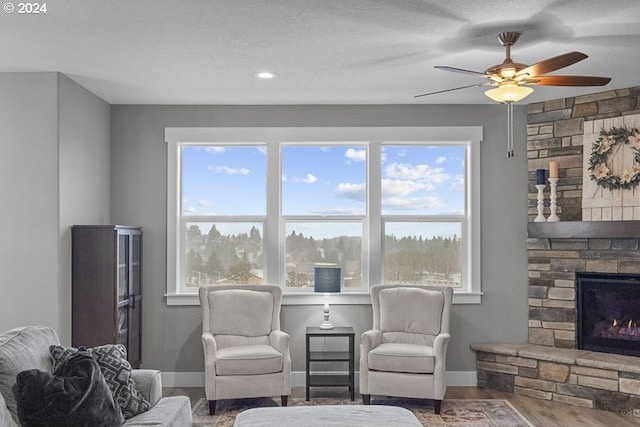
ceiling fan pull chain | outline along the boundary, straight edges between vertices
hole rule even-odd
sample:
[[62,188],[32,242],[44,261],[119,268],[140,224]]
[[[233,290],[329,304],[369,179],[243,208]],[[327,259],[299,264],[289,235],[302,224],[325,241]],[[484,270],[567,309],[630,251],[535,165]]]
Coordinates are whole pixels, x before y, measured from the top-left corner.
[[507,102],[507,143],[507,157],[510,158],[514,157],[513,130],[513,102]]

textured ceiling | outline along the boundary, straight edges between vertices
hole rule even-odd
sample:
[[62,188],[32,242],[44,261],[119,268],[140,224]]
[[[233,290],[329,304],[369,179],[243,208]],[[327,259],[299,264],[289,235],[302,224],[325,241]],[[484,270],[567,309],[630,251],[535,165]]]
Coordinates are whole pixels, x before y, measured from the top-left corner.
[[[0,16],[0,71],[60,71],[112,104],[363,104],[492,103],[479,87],[415,99],[416,94],[484,82],[480,78],[433,69],[436,64],[481,71],[504,60],[504,50],[495,37],[501,31],[520,31],[524,34],[512,49],[513,60],[529,64],[574,50],[586,53],[590,58],[552,74],[610,75],[612,82],[604,88],[579,88],[537,87],[526,103],[640,85],[640,0],[482,0],[382,0],[376,1],[352,0],[60,0],[47,3],[47,14],[33,15],[3,12]],[[267,81],[257,80],[253,74],[265,70],[276,72],[277,78]]]

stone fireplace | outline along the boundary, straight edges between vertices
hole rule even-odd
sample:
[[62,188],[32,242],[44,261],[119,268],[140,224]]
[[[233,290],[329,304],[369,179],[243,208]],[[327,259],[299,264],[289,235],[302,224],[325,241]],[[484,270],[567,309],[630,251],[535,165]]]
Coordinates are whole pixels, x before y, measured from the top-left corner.
[[579,349],[618,354],[640,356],[640,275],[603,273],[588,273],[578,272],[576,281],[577,295],[577,345]]
[[[640,318],[640,291],[624,290],[638,296],[629,314],[600,314],[597,322],[578,313],[578,302],[594,297],[592,291],[577,287],[577,277],[583,277],[586,285],[595,277],[640,277],[640,190],[636,199],[616,209],[616,200],[606,200],[605,204],[583,203],[583,180],[585,176],[583,153],[592,147],[591,135],[611,120],[617,126],[640,127],[640,87],[636,87],[528,105],[527,150],[529,178],[528,269],[528,343],[507,343],[473,344],[477,359],[478,386],[579,406],[607,410],[640,417],[640,354],[635,347],[640,342],[632,338],[634,324],[634,317]],[[534,222],[537,212],[536,169],[548,169],[551,159],[559,164],[558,200],[560,223]],[[626,325],[605,324],[604,318],[619,316]],[[614,332],[622,333],[621,339],[612,344],[608,335]],[[579,335],[591,327],[587,335],[591,335],[596,326],[602,337]],[[545,216],[549,215],[549,190],[547,186]],[[624,299],[615,287],[611,292],[614,298]]]
[[528,245],[529,265],[529,343],[569,349],[579,348],[577,332],[578,327],[576,273],[587,272],[640,275],[640,224],[635,221],[617,221],[613,222],[573,222],[549,224],[541,223],[530,223]]

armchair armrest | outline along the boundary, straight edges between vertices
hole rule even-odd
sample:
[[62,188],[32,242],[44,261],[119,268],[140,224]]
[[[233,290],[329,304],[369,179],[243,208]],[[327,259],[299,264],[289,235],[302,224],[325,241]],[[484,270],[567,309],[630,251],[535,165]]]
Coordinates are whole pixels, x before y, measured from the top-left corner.
[[282,353],[285,357],[289,357],[289,338],[290,338],[288,334],[280,330],[273,330],[269,335],[269,341],[271,346],[272,346]]
[[368,370],[368,353],[382,343],[382,332],[379,330],[369,330],[362,333],[361,338],[361,353],[360,362],[361,370]]
[[450,339],[450,334],[446,333],[443,333],[436,336],[434,341],[433,348],[435,358],[434,373],[434,381],[435,399],[442,400],[446,390],[446,383],[445,379],[446,375],[446,360],[448,344]]
[[131,377],[137,388],[145,399],[149,401],[150,405],[153,406],[162,398],[162,386],[161,373],[159,370],[143,369],[134,369],[132,372]]
[[446,333],[442,333],[435,337],[433,346],[434,354],[436,358],[440,357],[441,358],[446,358],[446,354],[448,345],[450,338],[450,334]]
[[217,344],[212,333],[208,332],[203,332],[201,336],[204,350],[205,383],[205,393],[208,400],[216,400],[216,391],[215,358],[217,350]]
[[369,330],[362,333],[361,337],[362,349],[362,353],[366,354],[371,350],[375,348],[382,343],[382,332],[379,330]]
[[203,344],[205,356],[205,363],[210,356],[212,360],[217,350],[217,344],[213,335],[209,332],[203,332],[201,337]]

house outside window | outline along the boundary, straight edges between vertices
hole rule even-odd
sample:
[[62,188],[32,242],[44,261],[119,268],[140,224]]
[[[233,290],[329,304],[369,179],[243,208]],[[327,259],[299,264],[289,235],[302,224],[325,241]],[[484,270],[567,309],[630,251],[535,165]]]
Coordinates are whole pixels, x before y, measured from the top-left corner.
[[479,241],[479,145],[483,129],[477,127],[396,127],[390,128],[166,128],[165,135],[168,147],[167,301],[169,305],[197,305],[197,288],[203,285],[240,283],[279,284],[284,290],[283,303],[308,303],[313,296],[313,268],[316,263],[332,263],[342,267],[342,297],[345,303],[369,303],[368,288],[377,283],[452,285],[455,291],[454,303],[476,303],[480,302]]

